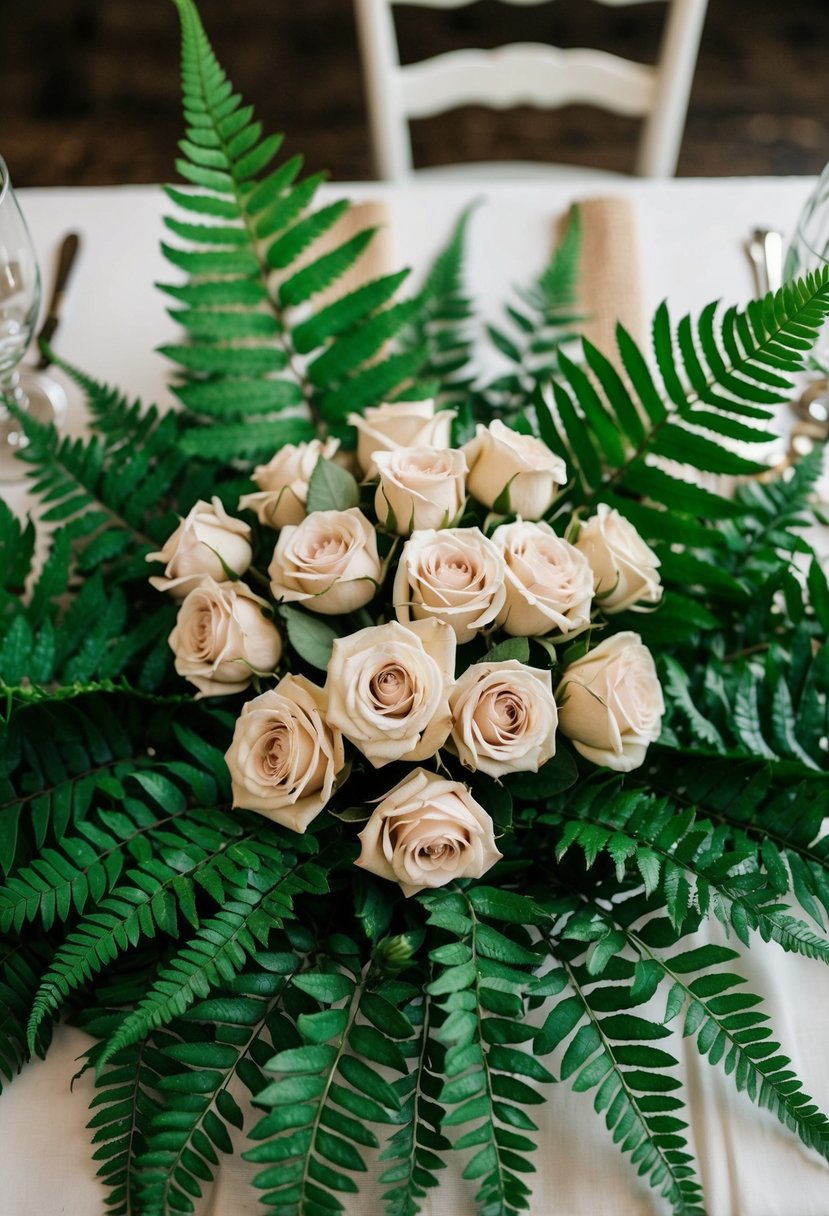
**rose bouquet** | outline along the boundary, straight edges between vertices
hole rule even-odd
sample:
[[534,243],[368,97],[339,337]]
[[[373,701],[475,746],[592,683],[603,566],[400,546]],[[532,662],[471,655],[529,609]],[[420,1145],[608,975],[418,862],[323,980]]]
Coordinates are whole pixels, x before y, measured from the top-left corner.
[[[484,874],[498,860],[493,819],[452,769],[496,777],[538,771],[555,756],[558,729],[591,762],[620,772],[638,767],[659,731],[665,706],[653,659],[637,634],[625,631],[588,644],[609,615],[660,601],[659,560],[623,515],[601,503],[595,517],[561,521],[571,541],[537,518],[551,512],[567,479],[564,461],[533,436],[517,433],[496,419],[461,450],[446,447],[455,413],[425,401],[387,403],[353,416],[362,486],[337,460],[337,439],[288,445],[252,473],[259,491],[241,496],[239,508],[252,510],[274,539],[262,598],[244,579],[252,571],[251,527],[225,511],[220,499],[197,503],[151,560],[165,563],[164,574],[149,581],[181,602],[170,640],[176,671],[197,687],[197,697],[234,695],[285,670],[276,684],[243,704],[226,757],[235,805],[258,812],[294,832],[304,832],[347,782],[369,768],[350,819],[366,818],[357,865],[399,884],[406,895]],[[314,628],[313,664],[326,663],[322,688],[281,665],[280,612],[290,637]],[[371,771],[393,764],[412,765],[385,796],[366,798]],[[549,663],[544,669],[528,665],[532,638]],[[301,615],[302,610],[339,621],[339,630]],[[561,677],[554,697],[550,659]],[[571,659],[559,663],[556,645]]]
[[[371,239],[371,231],[320,244],[349,204],[311,205],[319,177],[301,177],[299,157],[283,161],[219,68],[191,0],[176,0],[182,21],[185,136],[165,254],[178,273],[166,290],[186,338],[169,347],[180,410],[146,409],[64,363],[88,396],[91,438],[71,441],[24,417],[27,462],[49,532],[45,561],[35,562],[35,528],[0,505],[0,678],[6,703],[0,745],[0,1073],[9,1081],[65,1016],[88,1033],[94,1084],[89,1130],[109,1212],[145,1216],[194,1211],[226,1154],[241,1148],[268,1211],[315,1216],[340,1211],[372,1153],[392,1216],[414,1216],[454,1153],[484,1216],[531,1210],[537,1107],[558,1079],[589,1095],[616,1142],[674,1211],[693,1216],[705,1208],[687,1139],[677,1045],[681,1035],[807,1144],[829,1158],[829,1121],[808,1097],[723,935],[829,962],[826,842],[829,585],[809,542],[818,459],[806,457],[781,479],[741,453],[760,443],[829,311],[828,276],[812,276],[740,311],[712,306],[674,326],[664,305],[656,313],[648,355],[620,327],[614,359],[575,336],[578,218],[551,263],[488,333],[504,363],[494,380],[479,372],[462,262],[467,212],[415,297],[399,298],[405,274],[384,275],[338,296],[334,289]],[[704,473],[740,481],[733,498],[707,489]]]

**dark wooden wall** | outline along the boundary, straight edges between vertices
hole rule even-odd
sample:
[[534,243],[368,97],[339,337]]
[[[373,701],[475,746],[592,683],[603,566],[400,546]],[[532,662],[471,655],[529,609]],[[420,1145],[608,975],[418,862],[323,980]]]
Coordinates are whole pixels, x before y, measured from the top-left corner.
[[[18,185],[97,184],[170,180],[180,128],[178,83],[178,30],[173,4],[163,0],[0,0],[0,148]],[[721,175],[815,173],[829,158],[829,0],[710,0],[679,168],[680,175]],[[201,0],[202,17],[222,63],[269,130],[285,130],[287,151],[303,151],[310,168],[327,168],[336,179],[371,178],[372,169],[351,0]],[[511,8],[492,0],[449,13],[402,7],[398,19],[404,58],[413,60],[454,46],[547,38],[561,45],[599,45],[645,61],[655,56],[663,7],[658,4],[611,11],[588,0],[561,0],[541,8]],[[630,169],[637,124],[581,106],[553,114],[524,109],[504,114],[471,107],[445,119],[420,121],[413,129],[417,164],[485,158],[580,160],[616,170]]]

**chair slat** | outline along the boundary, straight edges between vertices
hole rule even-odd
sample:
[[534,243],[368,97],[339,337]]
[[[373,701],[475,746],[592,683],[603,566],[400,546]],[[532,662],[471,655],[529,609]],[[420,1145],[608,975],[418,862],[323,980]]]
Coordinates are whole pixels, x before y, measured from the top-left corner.
[[410,118],[426,117],[465,104],[482,104],[495,108],[506,108],[517,105],[560,106],[579,102],[599,104],[612,111],[639,117],[647,113],[653,102],[657,74],[652,67],[631,62],[605,52],[585,49],[562,49],[536,44],[512,44],[490,52],[470,50],[455,51],[397,69],[396,82],[403,108]]

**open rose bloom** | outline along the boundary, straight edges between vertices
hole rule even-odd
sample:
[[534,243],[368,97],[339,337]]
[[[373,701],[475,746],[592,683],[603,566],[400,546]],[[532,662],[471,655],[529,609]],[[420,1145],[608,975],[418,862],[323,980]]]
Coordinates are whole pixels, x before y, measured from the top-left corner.
[[382,573],[375,530],[358,508],[343,511],[321,511],[310,514],[298,525],[284,527],[280,532],[269,569],[272,592],[277,601],[304,603],[310,611],[325,614],[337,614],[351,612],[367,604],[374,598]]
[[433,620],[415,621],[407,628],[395,622],[362,630],[334,642],[326,686],[329,701],[328,718],[377,768],[395,760],[418,761],[432,757],[446,739],[451,725],[448,695],[453,682],[456,646],[454,633],[449,626]]
[[246,703],[236,724],[233,741],[226,757],[232,780],[233,805],[253,810],[296,832],[303,832],[329,801],[344,763],[342,736],[327,723],[325,693],[302,676],[286,676],[272,689]]
[[277,628],[267,617],[268,604],[242,583],[218,582],[207,576],[183,601],[169,643],[175,655],[175,670],[198,688],[198,697],[225,695],[240,692],[247,688],[255,674],[268,674],[274,671],[282,652],[282,642]]
[[455,632],[459,645],[469,641],[480,631],[492,627],[505,602],[504,559],[496,547],[479,529],[472,528],[415,531],[403,549],[393,587],[394,608],[398,618],[403,624],[413,620],[433,619],[449,625]]
[[458,878],[479,878],[502,857],[495,845],[493,823],[486,811],[474,800],[465,786],[419,768],[390,791],[374,810],[368,823],[359,835],[362,847],[358,865],[382,877],[397,881],[406,897],[428,888],[441,887]]
[[450,744],[465,767],[499,777],[515,772],[537,771],[555,752],[555,739],[558,716],[552,689],[551,674],[512,660],[497,662],[472,664],[455,683],[450,699],[453,723]]

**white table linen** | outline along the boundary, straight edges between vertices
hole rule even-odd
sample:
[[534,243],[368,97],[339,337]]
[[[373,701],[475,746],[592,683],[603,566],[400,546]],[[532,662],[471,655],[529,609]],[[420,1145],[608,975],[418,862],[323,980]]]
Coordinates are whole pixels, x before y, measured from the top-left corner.
[[[166,299],[152,284],[177,278],[159,253],[165,203],[155,187],[31,191],[19,192],[49,286],[58,242],[70,226],[80,232],[83,243],[55,347],[78,366],[144,400],[169,406],[173,399],[164,382],[169,367],[154,348],[177,337]],[[812,183],[804,178],[613,183],[613,193],[631,197],[639,223],[646,313],[667,297],[676,318],[720,296],[727,304],[747,301],[753,285],[742,243],[750,228],[765,224],[789,232]],[[829,1166],[769,1114],[734,1092],[732,1081],[699,1057],[692,1042],[676,1037],[665,1044],[683,1062],[689,1102],[690,1144],[697,1158],[711,1216],[829,1216]],[[87,1075],[70,1092],[69,1083],[87,1041],[78,1031],[60,1027],[47,1060],[32,1063],[0,1099],[0,1216],[96,1216],[104,1212],[102,1191],[95,1178],[87,1122],[92,1083]],[[592,1108],[593,1094],[575,1095],[566,1083],[550,1089],[547,1105],[530,1110],[540,1127],[532,1216],[653,1216],[665,1207],[621,1156]],[[485,200],[472,221],[468,261],[469,283],[487,318],[496,319],[510,287],[527,281],[549,254],[554,219],[585,192],[572,184],[489,185],[475,192]],[[824,1109],[829,1108],[829,975],[820,963],[799,959],[760,942],[737,966],[753,990],[764,994],[775,1031],[807,1089]],[[327,186],[324,197],[385,198],[399,263],[415,267],[414,283],[444,241],[473,188],[441,183],[400,188],[365,183]],[[241,1182],[251,1170],[237,1157],[223,1162],[215,1189],[198,1209],[200,1216],[247,1216],[259,1210],[255,1192]],[[461,1181],[459,1161],[441,1174],[442,1186],[423,1202],[426,1216],[474,1216],[474,1185]],[[361,1177],[362,1194],[346,1204],[352,1216],[372,1216],[383,1211],[375,1174]],[[58,373],[70,392],[69,432],[82,434],[85,418],[81,395]],[[19,511],[31,505],[23,485],[0,485],[0,492]]]

